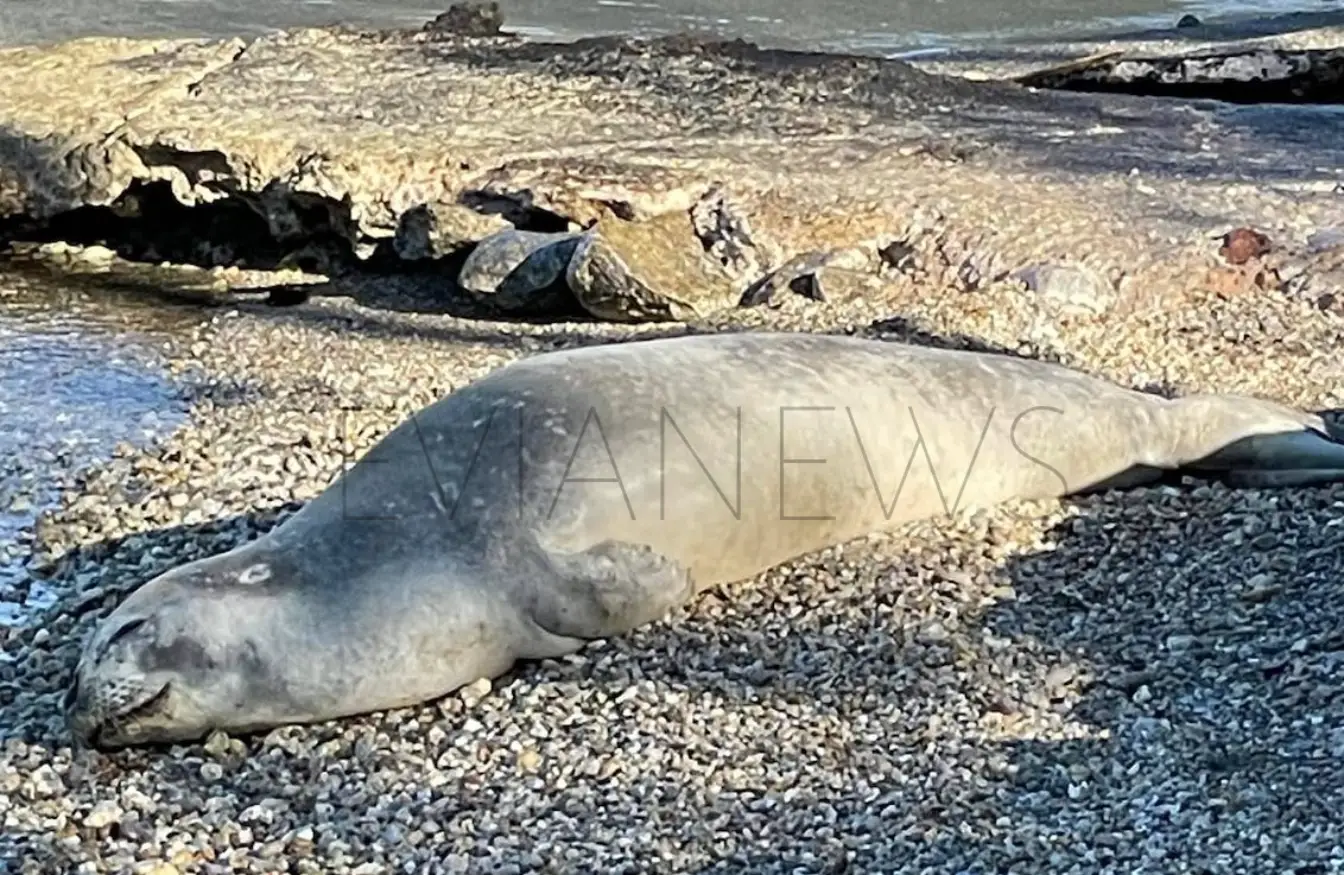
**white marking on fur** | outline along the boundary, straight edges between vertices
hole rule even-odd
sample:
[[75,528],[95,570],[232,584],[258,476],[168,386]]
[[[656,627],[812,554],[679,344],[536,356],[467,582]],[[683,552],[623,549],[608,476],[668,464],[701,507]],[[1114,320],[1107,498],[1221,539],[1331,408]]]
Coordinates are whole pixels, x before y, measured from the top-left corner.
[[260,563],[251,566],[241,572],[238,576],[239,583],[246,585],[251,585],[258,584],[271,578],[272,572],[270,566],[264,563]]

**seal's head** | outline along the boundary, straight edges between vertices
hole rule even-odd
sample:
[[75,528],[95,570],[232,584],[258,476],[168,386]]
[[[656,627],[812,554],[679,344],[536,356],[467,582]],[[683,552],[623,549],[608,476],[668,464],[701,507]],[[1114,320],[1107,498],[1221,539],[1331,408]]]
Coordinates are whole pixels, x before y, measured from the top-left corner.
[[284,589],[275,586],[277,569],[253,550],[244,548],[177,567],[144,584],[103,620],[84,648],[65,699],[66,721],[77,743],[98,748],[196,739],[217,728],[244,730],[252,724],[290,716],[284,681],[268,668],[273,662],[267,649],[259,646],[285,614]]

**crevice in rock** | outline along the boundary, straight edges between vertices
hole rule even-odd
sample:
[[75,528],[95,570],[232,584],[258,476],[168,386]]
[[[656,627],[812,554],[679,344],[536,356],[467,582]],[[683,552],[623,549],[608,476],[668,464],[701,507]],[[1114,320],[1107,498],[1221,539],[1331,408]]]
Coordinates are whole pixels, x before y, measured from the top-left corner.
[[83,246],[101,245],[113,250],[127,260],[156,263],[166,261],[209,267],[233,265],[259,269],[277,269],[289,253],[272,232],[266,219],[244,200],[230,197],[189,207],[175,197],[168,181],[133,181],[115,201],[105,206],[86,205],[56,214],[44,220],[16,218],[10,228],[0,228],[0,244],[20,240],[37,243],[60,242]]
[[570,220],[565,216],[535,204],[529,192],[498,193],[485,190],[471,190],[463,193],[459,199],[463,205],[487,215],[499,215],[519,230],[546,233],[564,232],[569,230]]
[[758,251],[759,245],[754,236],[748,215],[733,203],[722,185],[716,184],[704,193],[690,209],[690,217],[694,231],[705,253],[715,260],[732,275],[740,278],[759,276],[766,268]]
[[[435,258],[403,258],[390,238],[370,242],[350,216],[349,205],[318,194],[294,191],[276,182],[257,192],[238,191],[232,184],[232,172],[225,154],[216,151],[188,152],[158,145],[136,147],[147,166],[171,166],[181,171],[193,186],[212,187],[219,195],[216,199],[188,205],[177,199],[168,180],[135,180],[111,204],[81,206],[46,218],[18,215],[0,219],[0,249],[14,242],[49,243],[107,247],[128,261],[266,270],[296,269],[333,276],[356,274],[395,274],[455,276],[475,244],[466,244]],[[500,215],[521,230],[549,232],[569,230],[569,218],[533,204],[526,194],[501,195],[473,191],[462,197],[462,204],[483,213]],[[368,247],[357,253],[357,243]]]
[[147,167],[169,166],[181,170],[194,186],[207,180],[206,173],[212,174],[212,178],[226,179],[234,174],[225,154],[217,150],[194,151],[181,149],[156,143],[146,145],[130,145],[132,149]]
[[1199,54],[1152,57],[1127,57],[1115,52],[1082,59],[1019,77],[1014,81],[1026,86],[1054,90],[1129,94],[1135,96],[1214,100],[1236,104],[1344,104],[1344,49],[1308,50],[1285,50],[1255,48]]

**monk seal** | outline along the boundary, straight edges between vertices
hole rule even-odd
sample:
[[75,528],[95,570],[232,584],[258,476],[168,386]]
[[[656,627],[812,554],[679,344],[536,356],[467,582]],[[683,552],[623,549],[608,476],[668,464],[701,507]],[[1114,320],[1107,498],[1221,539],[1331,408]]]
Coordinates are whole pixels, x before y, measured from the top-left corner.
[[905,521],[1016,498],[1040,498],[1145,483],[1177,469],[1221,473],[1236,483],[1271,487],[1344,480],[1344,449],[1316,416],[1245,396],[1194,396],[1174,400],[1134,391],[1062,366],[1019,358],[828,335],[753,332],[690,336],[594,346],[524,358],[446,396],[407,419],[284,523],[243,546],[166,571],[135,591],[98,625],[82,653],[65,704],[69,728],[79,742],[100,748],[197,739],[216,729],[241,733],[415,705],[527,660],[557,657],[652,621],[716,584],[748,578],[782,562]]

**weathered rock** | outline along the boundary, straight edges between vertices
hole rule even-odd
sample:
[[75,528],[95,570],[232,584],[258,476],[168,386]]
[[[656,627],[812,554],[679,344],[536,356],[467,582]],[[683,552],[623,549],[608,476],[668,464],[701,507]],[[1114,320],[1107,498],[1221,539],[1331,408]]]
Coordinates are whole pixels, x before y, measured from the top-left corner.
[[441,258],[496,232],[511,227],[505,219],[497,215],[483,214],[463,205],[453,204],[421,204],[402,213],[393,240],[393,247],[400,258],[410,261]]
[[687,320],[732,306],[734,293],[728,276],[705,256],[689,216],[684,213],[669,213],[646,221],[632,222],[609,216],[583,234],[568,265],[566,278],[571,290],[586,310],[599,318],[625,322]]
[[1272,243],[1266,235],[1249,227],[1238,227],[1224,235],[1219,254],[1232,265],[1242,265],[1252,259],[1262,256],[1271,251]]
[[1339,312],[1344,301],[1344,228],[1327,228],[1316,232],[1307,238],[1305,251],[1274,259],[1274,271],[1285,293],[1292,297],[1308,302],[1323,310]]
[[438,15],[424,27],[426,32],[464,36],[485,37],[498,35],[504,20],[497,2],[489,2],[469,2],[455,3],[446,11]]
[[[737,291],[794,253],[905,243],[910,252],[887,278],[898,295],[981,289],[1026,266],[1079,259],[1161,307],[1179,306],[1207,271],[1209,228],[1249,224],[1283,240],[1297,227],[1339,225],[1333,168],[1344,164],[1344,146],[1329,118],[1265,107],[1248,114],[1210,105],[1030,91],[1011,84],[934,75],[899,60],[781,51],[682,36],[647,40],[605,37],[545,46],[507,35],[472,37],[423,29],[373,32],[313,29],[231,41],[90,39],[61,45],[0,50],[0,239],[61,239],[83,246],[99,243],[133,260],[347,273],[375,252],[412,260],[439,257],[506,227],[556,231],[614,215],[635,225],[665,216],[692,216],[683,256],[719,264]],[[660,313],[700,311],[669,300],[647,306]],[[1209,174],[1237,179],[1238,195],[1231,199]],[[82,206],[107,206],[106,213],[72,212]]]
[[1344,77],[1344,48],[1311,48],[1289,49],[1258,45],[1211,47],[1153,55],[1113,51],[1020,76],[1016,81],[1034,87],[1084,91],[1123,92],[1148,96],[1203,97],[1241,103],[1282,102],[1338,102],[1339,83]]
[[779,292],[785,288],[808,299],[823,302],[839,297],[852,297],[864,283],[864,270],[868,265],[868,258],[864,252],[856,248],[804,253],[794,257],[749,288],[742,297],[742,306],[776,303]]
[[1332,227],[1319,230],[1308,236],[1306,243],[1309,251],[1315,253],[1339,247],[1344,247],[1344,227]]
[[1113,285],[1093,270],[1081,265],[1046,263],[1031,265],[1013,272],[1010,277],[1021,282],[1041,300],[1059,312],[1071,314],[1102,314],[1115,305],[1118,295]]
[[749,216],[739,205],[734,203],[722,185],[715,185],[691,207],[690,214],[695,233],[709,254],[716,259],[737,279],[759,274],[762,259],[770,260],[768,241],[758,239],[752,230]]
[[458,273],[458,283],[463,289],[478,295],[488,296],[495,305],[506,311],[540,310],[549,311],[557,306],[556,294],[572,300],[573,296],[564,282],[566,270],[580,240],[580,235],[566,232],[547,233],[508,229],[481,240],[468,256]]

